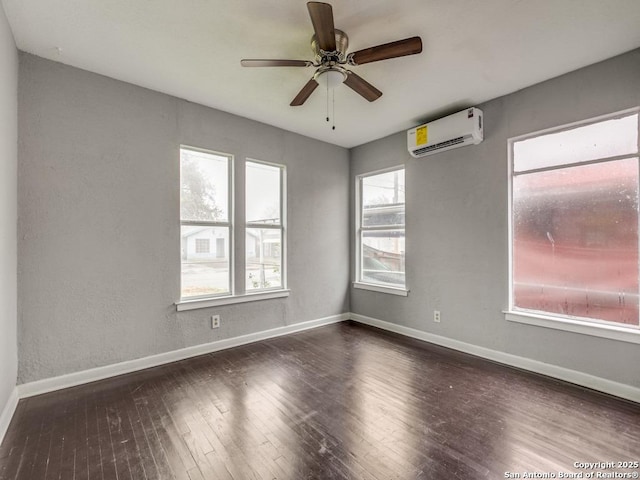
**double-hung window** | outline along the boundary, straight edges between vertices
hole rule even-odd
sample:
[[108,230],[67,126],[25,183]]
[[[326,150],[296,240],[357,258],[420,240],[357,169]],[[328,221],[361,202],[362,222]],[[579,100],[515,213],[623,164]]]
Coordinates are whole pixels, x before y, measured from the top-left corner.
[[[253,160],[247,160],[236,165],[232,155],[203,150],[184,146],[180,150],[181,298],[177,309],[182,310],[287,296],[285,268],[286,226],[286,179],[284,166]],[[242,210],[234,212],[233,205],[244,206],[245,223],[234,223],[234,216],[242,217]],[[234,169],[244,169],[244,175],[233,175]]]
[[247,292],[252,291],[283,288],[284,284],[283,270],[284,232],[283,210],[284,198],[284,167],[253,160],[247,160],[245,174],[245,214],[246,218],[245,241],[245,256],[246,288]]
[[515,138],[509,141],[511,178],[511,207],[510,224],[511,264],[510,312],[573,325],[585,324],[601,329],[639,329],[639,257],[638,253],[639,179],[638,137],[639,115],[636,109],[569,126],[560,127]]
[[181,263],[182,267],[181,284],[181,297],[185,299],[230,294],[232,277],[230,250],[232,236],[231,231],[231,182],[232,156],[183,147],[180,151],[180,183]]
[[356,288],[375,287],[371,289],[393,293],[406,294],[405,273],[405,172],[403,167],[390,170],[361,175],[357,179],[357,241]]

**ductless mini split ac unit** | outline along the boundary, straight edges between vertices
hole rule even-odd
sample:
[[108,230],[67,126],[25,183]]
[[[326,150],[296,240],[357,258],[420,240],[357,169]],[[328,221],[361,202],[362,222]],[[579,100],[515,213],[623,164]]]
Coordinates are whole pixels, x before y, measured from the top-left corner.
[[417,158],[464,146],[479,144],[483,139],[483,114],[481,110],[476,108],[470,108],[408,130],[407,135],[408,151],[412,156]]

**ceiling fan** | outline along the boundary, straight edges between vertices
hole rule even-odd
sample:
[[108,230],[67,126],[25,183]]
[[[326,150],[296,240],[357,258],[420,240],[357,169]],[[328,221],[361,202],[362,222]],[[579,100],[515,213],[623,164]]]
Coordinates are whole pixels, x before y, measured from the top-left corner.
[[290,106],[301,106],[321,83],[329,88],[333,88],[341,83],[345,84],[370,102],[374,101],[381,96],[382,92],[353,72],[349,70],[344,66],[356,66],[377,61],[421,53],[422,49],[422,42],[419,36],[413,37],[360,50],[352,53],[346,54],[348,46],[348,37],[346,33],[334,27],[332,8],[330,4],[319,2],[308,2],[307,5],[315,33],[311,39],[311,47],[315,55],[315,61],[299,60],[257,59],[241,59],[241,65],[245,67],[315,67],[316,71],[313,76],[291,102]]

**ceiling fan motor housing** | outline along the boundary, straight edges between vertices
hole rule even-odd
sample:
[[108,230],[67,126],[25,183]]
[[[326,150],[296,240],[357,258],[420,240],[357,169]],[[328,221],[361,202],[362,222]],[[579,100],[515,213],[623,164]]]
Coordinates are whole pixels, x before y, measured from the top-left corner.
[[316,62],[321,64],[330,63],[344,63],[346,58],[346,52],[348,48],[349,41],[346,33],[338,29],[334,29],[336,44],[336,50],[332,52],[326,52],[320,49],[316,34],[311,37],[311,48],[315,56]]

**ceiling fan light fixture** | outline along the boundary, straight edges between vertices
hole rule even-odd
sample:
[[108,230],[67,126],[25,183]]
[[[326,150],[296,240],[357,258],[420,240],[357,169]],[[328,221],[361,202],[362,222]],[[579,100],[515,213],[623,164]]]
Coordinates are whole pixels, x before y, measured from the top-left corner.
[[344,70],[336,68],[330,68],[325,70],[319,70],[314,77],[320,86],[324,88],[333,89],[341,84],[346,80],[347,76]]

